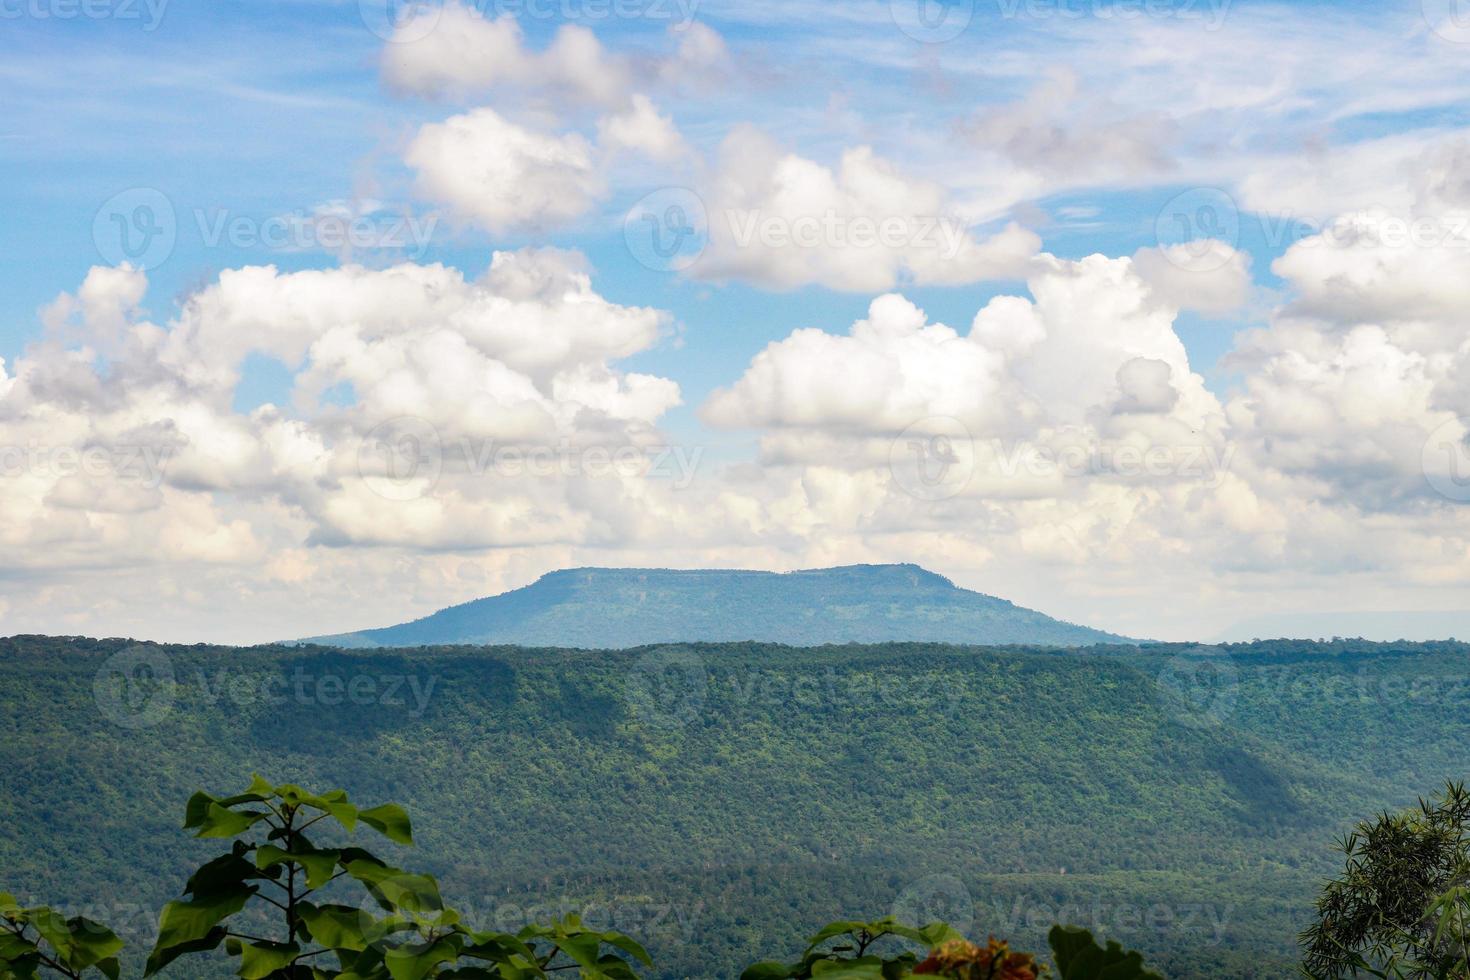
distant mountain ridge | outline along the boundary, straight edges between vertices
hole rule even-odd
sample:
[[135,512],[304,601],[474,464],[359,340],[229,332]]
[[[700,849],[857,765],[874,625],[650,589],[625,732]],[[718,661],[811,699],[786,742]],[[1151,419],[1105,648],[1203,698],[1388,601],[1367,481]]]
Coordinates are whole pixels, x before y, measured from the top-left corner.
[[301,642],[357,648],[461,644],[505,644],[603,649],[688,641],[728,642],[749,640],[801,646],[899,641],[1072,646],[1133,642],[1124,637],[1062,621],[992,596],[956,587],[949,579],[912,564],[851,565],[790,572],[723,570],[577,568],[548,573],[529,586],[444,609],[427,617],[395,626],[312,638]]

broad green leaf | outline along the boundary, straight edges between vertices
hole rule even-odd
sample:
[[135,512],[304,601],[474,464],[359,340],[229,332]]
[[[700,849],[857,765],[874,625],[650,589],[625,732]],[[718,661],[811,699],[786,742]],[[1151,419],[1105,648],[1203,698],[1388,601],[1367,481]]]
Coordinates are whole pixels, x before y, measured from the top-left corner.
[[240,945],[239,953],[241,960],[238,975],[246,980],[262,980],[292,963],[301,951],[298,944],[246,942]]
[[1098,946],[1091,934],[1086,929],[1056,925],[1050,930],[1049,937],[1060,980],[1164,980],[1159,975],[1145,969],[1141,954],[1131,951],[1125,952],[1117,942],[1109,941],[1105,950]]
[[458,947],[448,939],[441,939],[428,946],[408,946],[391,949],[384,953],[384,961],[393,980],[422,980],[440,965],[454,960],[458,954]]
[[365,933],[365,927],[373,927],[376,923],[372,916],[358,908],[339,905],[324,905],[319,907],[307,903],[299,906],[299,915],[313,941],[329,949],[359,951],[366,948],[369,941]]
[[197,825],[196,838],[230,838],[238,835],[269,815],[260,811],[238,811],[229,809],[215,802],[211,802],[207,807],[204,815]]
[[185,891],[196,898],[200,898],[223,893],[234,893],[249,880],[263,878],[258,869],[243,857],[250,850],[240,841],[231,852],[212,860],[201,866],[188,880]]
[[155,947],[148,959],[144,974],[145,978],[155,974],[181,955],[199,952],[206,952],[217,948],[226,937],[226,930],[222,927],[215,927],[205,936],[197,940],[182,942],[167,948]]
[[222,920],[240,911],[257,889],[253,886],[240,886],[231,891],[224,891],[206,898],[170,902],[164,909],[160,919],[158,939],[155,944],[155,952],[206,938]]
[[431,876],[407,873],[401,870],[365,860],[353,860],[344,865],[349,874],[366,885],[373,896],[388,911],[406,911],[418,913],[441,911],[444,907],[437,883]]
[[395,804],[385,804],[369,809],[360,811],[357,816],[365,823],[391,840],[401,844],[412,845],[413,841],[410,819],[402,807]]
[[602,942],[627,953],[647,966],[651,967],[654,963],[645,948],[631,938],[621,933],[613,932],[605,932],[600,935]]
[[295,851],[289,852],[275,845],[268,844],[256,849],[255,864],[258,869],[264,870],[283,864],[294,863],[305,869],[307,874],[307,888],[314,890],[324,887],[333,877],[341,852],[333,850],[319,850],[298,845]]

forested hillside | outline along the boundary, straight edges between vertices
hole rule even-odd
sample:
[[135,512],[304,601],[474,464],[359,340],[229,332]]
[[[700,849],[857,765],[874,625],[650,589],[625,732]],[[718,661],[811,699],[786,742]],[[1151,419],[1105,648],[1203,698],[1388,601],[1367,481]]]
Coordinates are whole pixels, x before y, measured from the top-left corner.
[[439,874],[454,905],[487,925],[509,929],[549,913],[579,910],[645,940],[663,977],[723,977],[771,949],[798,948],[813,922],[898,912],[911,920],[942,918],[1038,948],[1053,920],[1073,921],[1145,951],[1170,976],[1285,976],[1318,883],[1341,863],[1331,839],[1361,815],[1404,803],[1465,770],[1470,646],[1277,643],[1204,650],[1174,646],[1057,650],[901,644],[803,649],[753,644],[696,645],[607,652],[469,647],[347,652],[318,649],[173,647],[25,636],[0,642],[0,723],[7,740],[0,772],[0,862],[8,890],[65,907],[85,907],[145,945],[148,929],[202,843],[158,849],[148,841],[178,836],[179,801],[201,786],[229,792],[250,771],[409,804],[417,820],[414,865]]

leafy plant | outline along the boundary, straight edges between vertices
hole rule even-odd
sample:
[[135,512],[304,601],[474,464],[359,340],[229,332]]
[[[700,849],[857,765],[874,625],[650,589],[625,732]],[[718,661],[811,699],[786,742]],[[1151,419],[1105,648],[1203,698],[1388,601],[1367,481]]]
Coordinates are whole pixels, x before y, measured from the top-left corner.
[[1105,948],[1098,945],[1089,931],[1080,928],[1057,925],[1052,928],[1048,937],[1060,980],[1163,980],[1159,975],[1146,969],[1141,954],[1135,951],[1124,951],[1117,942],[1109,941]]
[[1441,795],[1400,814],[1386,814],[1362,823],[1338,843],[1347,858],[1344,874],[1326,884],[1316,905],[1317,920],[1300,935],[1304,951],[1302,973],[1315,979],[1360,975],[1418,980],[1470,977],[1466,948],[1466,887],[1470,865],[1470,794],[1462,783],[1449,782]]
[[[582,977],[637,980],[623,953],[647,965],[651,961],[640,945],[620,933],[586,930],[574,915],[513,934],[474,931],[461,923],[459,914],[445,905],[434,877],[397,869],[360,847],[318,847],[305,832],[328,820],[350,834],[362,823],[397,844],[413,844],[409,815],[394,803],[360,810],[341,789],[318,795],[291,784],[275,786],[256,775],[246,792],[220,799],[200,791],[188,801],[184,826],[201,838],[231,839],[265,830],[264,840],[234,839],[229,851],[199,868],[186,883],[185,898],[168,904],[161,917],[158,938],[144,972],[151,977],[178,957],[223,948],[237,960],[237,974],[247,980],[417,980],[428,977],[519,980],[547,977],[548,972],[576,968]],[[362,887],[367,896],[358,906],[322,901],[320,895],[344,877]],[[278,934],[262,937],[249,930],[263,917],[279,917]],[[323,961],[329,955],[338,961],[335,971]]]
[[80,979],[94,970],[114,980],[119,976],[118,955],[124,944],[110,929],[78,915],[69,918],[47,907],[22,908],[12,895],[0,893],[0,980],[27,980],[40,976],[42,968],[64,977]]
[[[812,937],[802,959],[791,964],[765,960],[744,970],[740,980],[889,980],[926,975],[965,980],[1034,980],[1047,974],[1047,968],[1029,954],[1016,952],[992,937],[984,946],[968,941],[949,925],[935,922],[920,928],[903,926],[890,917],[872,922],[840,921],[828,925]],[[1140,953],[1126,952],[1114,941],[1101,949],[1088,931],[1078,928],[1054,926],[1049,937],[1060,980],[1163,980],[1160,976],[1145,969]],[[921,961],[910,949],[893,949],[891,940],[907,940],[927,948],[927,957]]]

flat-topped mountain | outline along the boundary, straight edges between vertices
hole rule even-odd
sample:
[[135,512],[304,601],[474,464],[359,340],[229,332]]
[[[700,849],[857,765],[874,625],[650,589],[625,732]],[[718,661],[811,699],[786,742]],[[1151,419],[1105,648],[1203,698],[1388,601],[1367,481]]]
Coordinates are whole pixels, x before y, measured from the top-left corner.
[[391,647],[449,644],[504,644],[590,648],[619,648],[680,641],[760,641],[802,646],[852,642],[919,641],[977,644],[1083,645],[1130,642],[1121,636],[1057,620],[998,598],[957,587],[948,579],[911,564],[848,566],[780,573],[762,571],[583,568],[552,572],[524,588],[454,606],[406,624],[345,634],[312,638],[309,642],[352,647]]

